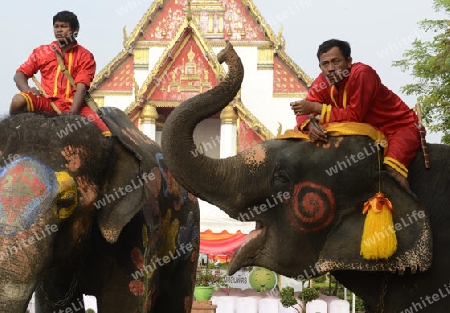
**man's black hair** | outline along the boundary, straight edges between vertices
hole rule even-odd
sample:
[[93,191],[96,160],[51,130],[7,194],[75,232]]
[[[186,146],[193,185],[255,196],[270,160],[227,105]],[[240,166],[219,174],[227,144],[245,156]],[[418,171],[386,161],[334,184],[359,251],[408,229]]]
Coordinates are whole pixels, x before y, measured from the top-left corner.
[[67,11],[60,11],[62,12],[58,12],[53,18],[53,26],[57,21],[60,22],[68,22],[70,26],[70,27],[74,32],[74,30],[78,30],[80,27],[80,25],[77,17],[73,12]]
[[325,53],[332,49],[334,47],[338,47],[342,54],[345,59],[348,59],[351,55],[351,49],[350,45],[347,41],[343,41],[335,39],[331,39],[322,43],[319,47],[317,53],[317,57],[320,62],[320,58],[321,54]]

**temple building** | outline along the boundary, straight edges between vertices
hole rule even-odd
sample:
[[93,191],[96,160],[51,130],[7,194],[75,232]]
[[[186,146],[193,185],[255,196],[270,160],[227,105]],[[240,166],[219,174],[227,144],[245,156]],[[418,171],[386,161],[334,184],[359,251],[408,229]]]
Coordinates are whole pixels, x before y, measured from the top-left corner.
[[[262,16],[252,0],[155,0],[129,35],[124,27],[123,50],[95,76],[90,92],[100,106],[113,106],[122,109],[147,136],[159,143],[166,118],[182,101],[213,88],[226,74],[226,66],[218,63],[216,55],[225,45],[226,41],[230,41],[242,60],[245,72],[242,88],[231,104],[219,113],[201,122],[195,129],[194,138],[198,152],[217,158],[229,157],[261,141],[272,138],[278,133],[295,125],[295,118],[289,103],[305,96],[311,80],[285,52],[285,41],[280,30],[276,35]],[[209,228],[214,232],[226,225],[220,218],[221,211],[203,208],[209,204],[202,202],[202,232]],[[248,233],[242,224],[235,226],[228,220],[227,229],[230,234],[239,230]]]

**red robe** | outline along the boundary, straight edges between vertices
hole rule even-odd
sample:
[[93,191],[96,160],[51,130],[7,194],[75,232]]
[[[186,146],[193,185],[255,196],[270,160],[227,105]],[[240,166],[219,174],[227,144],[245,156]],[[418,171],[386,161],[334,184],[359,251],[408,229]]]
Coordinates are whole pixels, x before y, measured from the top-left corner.
[[[351,66],[350,74],[339,83],[339,90],[327,80],[322,73],[311,84],[306,100],[323,103],[322,111],[320,115],[320,124],[346,121],[367,123],[379,129],[387,137],[389,146],[383,162],[390,165],[407,178],[407,167],[420,146],[420,135],[417,127],[418,121],[416,114],[393,92],[383,85],[377,73],[369,66],[362,63],[356,63]],[[303,130],[309,122],[307,115],[296,116],[298,129]]]
[[[49,104],[50,100],[63,112],[68,112],[72,105],[75,90],[62,71],[56,57],[56,54],[52,47],[56,47],[61,52],[58,42],[55,41],[47,45],[42,45],[33,50],[29,57],[16,71],[21,72],[29,79],[39,71],[41,75],[41,83],[42,87],[49,97],[47,100],[43,97],[38,98],[28,92],[21,93],[25,98],[27,102],[27,108],[31,111],[46,111],[55,113]],[[82,83],[89,87],[95,75],[96,65],[93,55],[87,49],[76,43],[74,47],[65,53],[64,58],[64,63],[70,75],[74,78],[75,84]],[[106,136],[110,131],[100,118],[87,106],[82,106],[80,114],[87,117],[94,122]]]
[[[29,57],[17,70],[25,74],[26,78],[30,78],[39,71],[41,75],[41,84],[43,88],[49,96],[49,99],[53,101],[62,111],[70,108],[75,91],[61,70],[52,46],[57,47],[61,53],[58,43],[55,41],[50,44],[40,46],[33,51]],[[87,49],[76,43],[73,49],[64,54],[64,62],[67,69],[75,81],[75,84],[82,82],[89,88],[90,84],[94,77],[96,68],[96,64],[93,55]]]

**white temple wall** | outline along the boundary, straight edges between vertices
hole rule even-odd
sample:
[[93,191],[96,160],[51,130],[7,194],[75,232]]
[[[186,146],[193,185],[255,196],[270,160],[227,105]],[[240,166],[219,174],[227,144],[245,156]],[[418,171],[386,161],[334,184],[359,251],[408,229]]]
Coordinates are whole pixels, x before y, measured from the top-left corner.
[[220,119],[206,119],[199,123],[194,130],[194,142],[197,147],[197,151],[191,151],[195,157],[199,153],[203,153],[208,156],[214,158],[220,158]]
[[[244,79],[242,85],[241,99],[244,106],[268,129],[276,136],[280,122],[282,125],[283,131],[287,129],[292,129],[295,125],[295,117],[290,107],[290,102],[298,100],[298,98],[278,98],[273,97],[273,70],[258,70],[257,65],[258,55],[258,51],[257,47],[234,47],[239,55],[244,65]],[[222,49],[216,47],[213,52],[217,53]],[[228,70],[226,65],[224,69]]]
[[149,72],[147,73],[147,77],[151,70],[153,70],[156,64],[159,60],[163,53],[166,49],[166,47],[162,47],[156,46],[158,47],[151,47],[149,50]]
[[134,95],[125,96],[121,95],[117,95],[111,96],[108,95],[104,97],[104,106],[106,107],[110,106],[111,107],[116,107],[122,110],[124,112],[126,108],[130,106],[130,104],[135,100]]

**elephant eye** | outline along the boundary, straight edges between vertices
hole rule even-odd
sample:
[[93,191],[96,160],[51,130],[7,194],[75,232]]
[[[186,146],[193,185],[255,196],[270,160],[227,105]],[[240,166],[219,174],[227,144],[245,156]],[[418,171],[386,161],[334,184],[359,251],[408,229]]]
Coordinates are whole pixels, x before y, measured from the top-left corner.
[[289,178],[286,172],[281,170],[280,171],[276,171],[274,175],[274,183],[279,183],[286,184],[290,182]]

